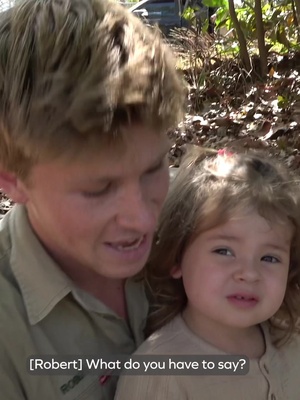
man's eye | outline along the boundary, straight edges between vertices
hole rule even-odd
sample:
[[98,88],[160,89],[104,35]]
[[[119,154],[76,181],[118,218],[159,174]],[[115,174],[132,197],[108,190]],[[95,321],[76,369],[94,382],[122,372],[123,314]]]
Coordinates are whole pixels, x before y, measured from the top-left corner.
[[233,255],[232,254],[232,253],[229,249],[225,248],[221,248],[214,250],[214,252],[220,255],[229,256]]
[[110,189],[111,185],[109,184],[108,184],[100,190],[90,191],[82,191],[82,195],[87,198],[95,198],[100,197],[106,194]]
[[165,166],[166,158],[165,158],[162,160],[156,165],[147,171],[148,174],[152,174],[159,171]]
[[276,257],[268,255],[267,255],[262,257],[262,261],[264,261],[270,263],[277,263],[281,261]]

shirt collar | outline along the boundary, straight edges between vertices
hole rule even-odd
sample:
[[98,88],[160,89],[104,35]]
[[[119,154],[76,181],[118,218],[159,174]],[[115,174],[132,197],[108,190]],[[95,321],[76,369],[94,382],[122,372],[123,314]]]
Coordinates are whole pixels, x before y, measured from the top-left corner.
[[2,221],[4,225],[7,225],[10,232],[11,244],[10,264],[23,296],[24,301],[30,324],[33,325],[41,321],[44,317],[48,315],[58,302],[62,300],[72,289],[72,285],[69,279],[48,254],[34,233],[30,225],[25,207],[17,204],[8,215]]

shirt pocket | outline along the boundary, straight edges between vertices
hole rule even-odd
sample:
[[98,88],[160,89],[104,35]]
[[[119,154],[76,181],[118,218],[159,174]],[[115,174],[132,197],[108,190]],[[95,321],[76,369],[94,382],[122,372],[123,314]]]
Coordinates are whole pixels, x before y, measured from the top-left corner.
[[99,377],[95,375],[82,375],[78,374],[73,377],[66,377],[66,381],[60,386],[61,400],[113,400],[116,388],[117,382],[118,377],[114,376],[105,376]]

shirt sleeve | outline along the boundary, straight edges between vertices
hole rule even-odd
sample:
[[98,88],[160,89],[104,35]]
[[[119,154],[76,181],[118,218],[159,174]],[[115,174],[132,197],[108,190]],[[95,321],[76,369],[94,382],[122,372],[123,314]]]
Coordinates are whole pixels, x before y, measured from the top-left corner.
[[119,380],[116,395],[114,400],[162,400],[160,399],[169,400],[185,400],[188,398],[181,391],[176,381],[176,376],[167,376],[163,375],[155,376],[149,375],[135,376],[123,375]]

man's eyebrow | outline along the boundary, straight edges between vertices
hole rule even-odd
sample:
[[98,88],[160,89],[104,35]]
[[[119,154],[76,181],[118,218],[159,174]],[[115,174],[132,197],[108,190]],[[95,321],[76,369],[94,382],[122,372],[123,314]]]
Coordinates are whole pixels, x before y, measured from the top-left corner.
[[[155,160],[146,168],[144,173],[147,173],[151,172],[160,166],[160,165],[164,160],[169,151],[170,147],[171,146],[165,146],[165,148]],[[93,178],[89,179],[85,177],[83,181],[83,183],[88,184],[105,184],[112,181],[118,180],[118,176],[114,176],[106,175],[105,176],[96,178]]]

